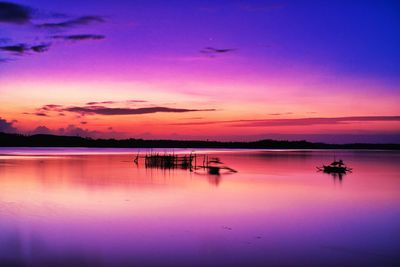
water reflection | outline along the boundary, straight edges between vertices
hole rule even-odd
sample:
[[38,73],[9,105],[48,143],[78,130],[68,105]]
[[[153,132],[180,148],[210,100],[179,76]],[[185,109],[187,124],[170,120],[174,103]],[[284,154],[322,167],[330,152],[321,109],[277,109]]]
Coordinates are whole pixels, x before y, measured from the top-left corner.
[[144,168],[141,164],[135,167],[133,154],[72,155],[22,156],[0,155],[0,265],[11,266],[241,266],[319,266],[323,265],[352,266],[396,266],[400,261],[397,250],[400,245],[400,182],[398,178],[400,154],[391,152],[360,152],[348,151],[336,152],[355,170],[349,177],[331,176],[337,182],[347,179],[343,186],[337,187],[322,173],[315,172],[315,166],[332,158],[331,151],[284,151],[226,152],[210,151],[210,157],[217,157],[240,172],[230,175],[199,174],[181,169],[165,170]]
[[348,173],[336,172],[325,172],[317,171],[321,173],[322,173],[327,176],[330,176],[334,182],[334,183],[339,182],[341,184],[343,180],[343,176],[344,178],[347,174]]

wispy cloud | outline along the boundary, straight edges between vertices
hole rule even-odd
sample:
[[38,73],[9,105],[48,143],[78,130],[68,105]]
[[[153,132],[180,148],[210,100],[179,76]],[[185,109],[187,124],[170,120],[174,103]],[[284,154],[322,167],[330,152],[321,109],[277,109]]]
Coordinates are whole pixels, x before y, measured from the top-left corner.
[[213,111],[216,109],[191,109],[179,108],[159,107],[155,107],[133,108],[113,108],[101,106],[91,106],[81,107],[76,106],[72,107],[68,107],[62,110],[65,111],[79,113],[85,115],[96,115],[94,114],[101,115],[136,115],[143,114],[158,113],[160,112],[165,113],[181,113],[185,112],[206,111]]
[[113,104],[118,102],[115,101],[102,101],[98,102],[87,102],[86,105],[92,105],[107,104]]
[[30,50],[28,46],[25,44],[14,44],[16,45],[0,46],[0,50],[8,52],[19,53],[21,54],[25,52]]
[[49,110],[52,110],[62,107],[62,105],[52,104],[49,104],[45,105],[38,109],[41,110],[47,110],[45,111]]
[[22,43],[20,43],[20,44],[1,46],[0,45],[0,50],[3,51],[21,55],[26,53],[32,51],[36,53],[41,53],[47,51],[51,45],[50,43],[34,45],[30,45]]
[[335,117],[303,118],[281,119],[265,119],[243,120],[236,120],[214,121],[190,122],[175,123],[171,125],[197,125],[220,124],[228,124],[228,126],[237,127],[265,127],[288,126],[300,126],[323,125],[344,124],[348,123],[357,122],[365,122],[388,121],[400,121],[400,116],[353,116],[351,117]]
[[45,43],[47,44],[34,45],[30,47],[31,50],[37,53],[40,53],[45,52],[49,49],[51,45],[50,43]]
[[289,115],[293,114],[293,112],[286,112],[284,113],[269,113],[268,115],[274,116]]
[[132,99],[130,100],[126,100],[126,102],[131,103],[142,103],[147,102],[149,101],[143,100],[138,100]]
[[[109,101],[104,101],[102,102],[89,102],[84,106],[65,106],[52,104],[41,106],[43,107],[38,108],[36,112],[31,114],[39,116],[48,116],[53,112],[57,112],[57,115],[63,114],[62,117],[67,112],[80,114],[81,116],[86,115],[104,115],[108,116],[117,115],[137,115],[155,113],[180,113],[202,111],[215,111],[215,109],[195,109],[177,108],[160,106],[156,106],[136,108],[109,107],[102,105],[98,105],[99,103],[108,104],[113,104],[119,102]],[[135,101],[144,102],[139,100],[127,100],[130,101]]]
[[[100,40],[106,37],[100,34],[65,34],[53,36],[49,35],[49,30],[53,31],[59,31],[68,32],[69,28],[80,27],[94,23],[102,23],[106,21],[102,16],[92,15],[74,17],[66,14],[47,12],[42,12],[41,10],[20,4],[0,1],[0,24],[20,24],[26,32],[32,32],[23,36],[19,36],[19,39],[23,39],[23,42],[11,39],[6,36],[0,36],[0,52],[3,52],[0,56],[0,63],[7,62],[19,58],[17,56],[33,54],[29,52],[40,53],[48,51],[52,44],[50,39],[58,39],[62,41]],[[39,43],[37,40],[48,41]],[[43,22],[38,24],[38,20]],[[32,28],[33,24],[36,29]]]
[[14,133],[18,130],[12,125],[17,121],[7,121],[7,120],[0,117],[0,132]]
[[316,118],[307,118],[285,119],[270,119],[260,121],[242,122],[238,124],[232,125],[239,127],[262,127],[285,126],[304,126],[319,125],[323,125],[344,124],[354,122],[364,122],[387,121],[400,121],[400,116],[353,116],[349,117],[336,117],[326,118],[322,117]]
[[149,101],[143,100],[139,100],[131,99],[133,100],[117,101],[97,101],[87,102],[86,105],[94,105],[111,104],[128,103],[145,103]]
[[34,113],[34,115],[39,116],[45,117],[48,115],[45,113],[41,112],[38,112]]
[[34,130],[29,133],[32,134],[53,134],[53,130],[52,132],[48,127],[44,126],[39,126],[34,129]]
[[32,9],[28,7],[22,5],[9,2],[0,2],[0,22],[4,23],[8,23],[21,24],[30,22],[32,11]]
[[57,35],[52,37],[55,39],[59,39],[73,41],[92,40],[100,40],[105,38],[105,36],[104,35],[92,34],[77,34],[73,35]]
[[101,137],[104,133],[97,131],[90,130],[78,127],[72,124],[71,124],[66,127],[61,128],[57,129],[51,129],[47,127],[42,125],[37,127],[33,130],[29,132],[26,133],[30,134],[48,134],[59,135],[74,136],[89,137],[96,138]]
[[201,50],[200,49],[200,54],[201,53],[209,57],[214,57],[218,55],[219,54],[224,54],[232,52],[236,50],[237,49],[229,48],[218,48],[210,47],[206,47]]
[[83,16],[77,18],[66,20],[59,22],[52,22],[44,23],[36,25],[37,27],[42,28],[65,28],[78,26],[85,25],[96,22],[100,23],[102,22],[106,22],[104,18],[100,16]]

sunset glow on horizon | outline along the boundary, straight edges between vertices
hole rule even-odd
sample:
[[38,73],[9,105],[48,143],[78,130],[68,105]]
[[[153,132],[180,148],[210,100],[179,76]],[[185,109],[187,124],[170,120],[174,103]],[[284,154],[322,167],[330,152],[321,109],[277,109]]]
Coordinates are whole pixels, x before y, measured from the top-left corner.
[[77,135],[98,138],[119,138],[227,140],[255,140],[267,138],[332,142],[400,142],[400,4],[396,1],[337,1],[321,4],[310,1],[118,1],[83,1],[20,0],[11,2],[0,2],[0,132],[35,134]]

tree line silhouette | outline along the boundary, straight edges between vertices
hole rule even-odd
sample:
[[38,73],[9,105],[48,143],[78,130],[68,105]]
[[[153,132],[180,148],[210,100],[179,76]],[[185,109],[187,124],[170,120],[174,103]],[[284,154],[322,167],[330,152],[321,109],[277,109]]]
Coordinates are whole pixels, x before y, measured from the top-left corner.
[[87,147],[110,148],[225,148],[248,149],[338,149],[383,149],[400,150],[400,144],[378,144],[362,143],[340,144],[314,143],[303,140],[301,141],[275,140],[270,139],[257,141],[245,142],[202,141],[198,140],[155,140],[133,139],[134,138],[120,140],[116,139],[99,139],[85,138],[77,136],[63,136],[42,134],[28,135],[4,133],[0,133],[0,147]]

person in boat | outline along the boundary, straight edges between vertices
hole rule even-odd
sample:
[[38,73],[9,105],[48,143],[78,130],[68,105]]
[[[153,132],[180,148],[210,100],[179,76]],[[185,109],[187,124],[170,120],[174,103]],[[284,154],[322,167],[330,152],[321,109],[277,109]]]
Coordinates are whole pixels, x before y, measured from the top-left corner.
[[341,160],[337,161],[334,161],[329,165],[333,166],[337,167],[335,166],[342,167],[344,164],[345,163]]

